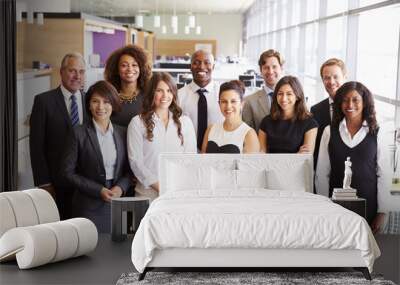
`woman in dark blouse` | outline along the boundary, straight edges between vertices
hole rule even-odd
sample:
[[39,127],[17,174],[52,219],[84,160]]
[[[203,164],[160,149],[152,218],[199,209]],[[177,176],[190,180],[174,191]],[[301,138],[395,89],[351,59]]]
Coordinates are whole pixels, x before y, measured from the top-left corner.
[[119,93],[119,97],[121,104],[121,112],[113,114],[111,118],[112,122],[122,126],[127,127],[133,117],[137,115],[141,112],[142,108],[144,93],[143,93],[145,86],[151,75],[151,68],[145,50],[138,46],[134,45],[128,45],[114,51],[109,57],[106,62],[104,75],[106,80],[112,84],[116,88]]
[[261,123],[258,135],[260,143],[261,152],[276,153],[313,153],[316,139],[318,125],[306,108],[305,103],[303,90],[301,85],[297,78],[292,76],[286,76],[279,80],[274,91],[273,100],[271,107],[271,114],[265,117]]

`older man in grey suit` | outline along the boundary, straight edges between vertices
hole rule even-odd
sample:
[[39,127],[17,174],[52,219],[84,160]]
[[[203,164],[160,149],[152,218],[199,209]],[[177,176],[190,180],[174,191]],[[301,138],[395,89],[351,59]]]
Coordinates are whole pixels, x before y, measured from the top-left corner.
[[258,64],[265,83],[264,88],[245,98],[244,102],[245,102],[242,113],[243,121],[253,128],[258,132],[261,122],[270,112],[270,111],[274,89],[276,84],[283,74],[283,68],[284,60],[280,53],[272,49],[271,49],[261,53]]

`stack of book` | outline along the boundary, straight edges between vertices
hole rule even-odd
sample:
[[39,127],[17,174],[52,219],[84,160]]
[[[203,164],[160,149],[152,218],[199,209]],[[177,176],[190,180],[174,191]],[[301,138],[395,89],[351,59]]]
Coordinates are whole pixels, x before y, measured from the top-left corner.
[[350,200],[357,199],[357,190],[355,189],[348,189],[338,188],[334,188],[332,199],[337,200]]

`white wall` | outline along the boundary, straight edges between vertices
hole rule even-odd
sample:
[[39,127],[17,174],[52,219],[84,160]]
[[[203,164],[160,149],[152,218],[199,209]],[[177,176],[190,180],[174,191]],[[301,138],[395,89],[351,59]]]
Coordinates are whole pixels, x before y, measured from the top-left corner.
[[144,29],[154,31],[156,38],[163,39],[206,39],[217,40],[217,57],[222,56],[230,56],[239,55],[239,46],[242,36],[242,14],[224,14],[202,15],[196,15],[196,25],[200,25],[202,29],[202,33],[199,35],[195,34],[195,29],[190,29],[190,34],[186,35],[184,32],[184,26],[187,25],[187,15],[178,15],[178,34],[173,34],[171,26],[171,15],[161,15],[161,25],[165,24],[167,27],[167,34],[161,34],[161,28],[154,28],[153,23],[153,16],[144,16]]

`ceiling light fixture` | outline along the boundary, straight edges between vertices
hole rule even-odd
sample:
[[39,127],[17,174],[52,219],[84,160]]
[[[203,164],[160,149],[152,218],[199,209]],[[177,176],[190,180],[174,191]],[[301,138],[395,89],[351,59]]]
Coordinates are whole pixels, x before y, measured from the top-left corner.
[[174,30],[175,27],[177,31],[178,27],[178,18],[176,14],[176,0],[174,0],[174,5],[173,16],[171,16],[171,26]]
[[188,16],[188,24],[189,28],[195,28],[195,16],[191,14]]
[[198,25],[196,28],[196,34],[199,35],[201,34],[201,26]]
[[141,1],[138,1],[137,13],[135,17],[135,26],[139,28],[142,28],[143,26],[143,15],[141,13]]
[[158,13],[158,0],[156,0],[156,12],[154,16],[154,26],[155,28],[159,28],[161,25],[161,18],[159,14]]
[[42,13],[37,13],[36,16],[37,24],[39,25],[43,25],[44,23],[44,14]]

